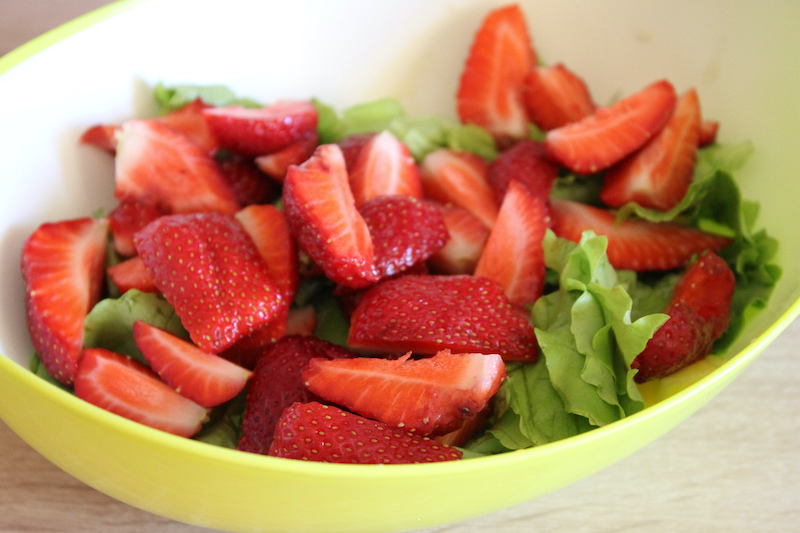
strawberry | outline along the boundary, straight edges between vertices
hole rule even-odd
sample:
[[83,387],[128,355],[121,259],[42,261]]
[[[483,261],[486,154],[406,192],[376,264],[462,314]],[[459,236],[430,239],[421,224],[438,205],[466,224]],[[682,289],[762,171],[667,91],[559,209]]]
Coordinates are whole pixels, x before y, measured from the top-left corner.
[[121,126],[108,124],[98,124],[86,129],[80,138],[80,143],[91,145],[101,149],[113,155],[116,151],[117,143],[116,134],[119,130]]
[[266,175],[259,168],[252,160],[234,155],[217,160],[217,164],[222,174],[230,186],[239,205],[244,206],[256,204],[265,204],[273,201],[280,196],[280,190],[278,185]]
[[280,418],[273,442],[269,450],[269,456],[320,462],[368,464],[394,464],[427,463],[462,459],[463,453],[459,450],[439,443],[426,437],[422,437],[318,402],[298,403],[291,405]]
[[700,148],[715,144],[719,128],[719,122],[711,120],[702,120],[700,127],[700,132],[698,142]]
[[115,264],[107,268],[107,274],[122,295],[129,290],[134,289],[144,292],[155,293],[160,292],[149,275],[145,266],[140,257],[135,256]]
[[565,167],[577,173],[584,174],[594,173],[607,168],[621,160],[638,149],[667,123],[675,107],[677,98],[673,87],[667,80],[661,80],[651,84],[637,92],[622,99],[610,107],[597,108],[594,113],[577,122],[570,123],[549,131],[545,139],[545,146],[549,155]]
[[357,414],[422,435],[443,435],[460,427],[465,420],[482,411],[499,388],[506,375],[504,363],[500,355],[475,353],[452,354],[449,350],[443,350],[431,357],[420,359],[409,359],[410,354],[394,360],[368,357],[334,360],[312,359],[302,376],[305,385],[313,392],[325,400],[344,407]]
[[288,310],[286,335],[297,335],[312,336],[317,326],[317,314],[314,305],[307,305],[302,307],[293,307]]
[[547,156],[543,143],[539,141],[527,140],[522,140],[500,153],[496,159],[489,164],[486,176],[498,205],[501,205],[510,181],[515,180],[524,185],[535,195],[544,199],[548,198],[557,177],[558,167]]
[[456,429],[448,433],[433,437],[438,442],[450,446],[462,446],[466,443],[473,437],[479,434],[482,430],[486,429],[493,411],[491,404],[489,404],[483,410],[470,416]]
[[157,374],[141,363],[128,357],[100,348],[90,348],[84,350],[79,361],[74,383],[74,388],[76,396],[96,406],[144,425],[183,437],[190,437],[198,433],[208,416],[209,410],[182,396],[173,390],[160,379]]
[[536,63],[536,55],[533,49],[523,13],[517,4],[492,10],[482,22],[471,47],[459,83],[456,100],[458,116],[462,122],[476,124],[488,130],[502,146],[510,140],[524,138],[528,132],[528,120],[523,95],[524,81],[527,74]]
[[352,167],[349,171],[349,179],[357,209],[376,196],[389,195],[405,195],[417,198],[423,198],[423,191],[418,168],[407,147],[387,130],[369,139],[359,152]]
[[116,157],[115,196],[120,200],[139,200],[171,213],[214,211],[232,214],[239,209],[233,190],[222,175],[215,161],[196,144],[180,133],[154,120],[132,120],[123,124],[119,133]]
[[245,108],[238,106],[229,106],[205,109],[203,115],[211,131],[221,146],[237,154],[250,157],[255,157],[276,152],[300,140],[310,132],[316,131],[318,114],[316,109],[310,101],[281,101],[259,108]]
[[728,328],[730,321],[730,308],[736,284],[735,276],[726,262],[713,252],[707,252],[691,265],[678,281],[673,291],[672,302],[684,302],[697,312],[700,317],[712,325],[712,334],[715,339],[722,335]]
[[441,148],[427,154],[420,165],[420,171],[424,193],[427,198],[444,204],[451,203],[468,211],[478,217],[488,229],[493,226],[498,213],[499,205],[494,196],[487,177],[488,163],[477,155],[467,152],[459,152],[446,148]]
[[310,131],[298,140],[287,146],[279,150],[269,154],[259,156],[255,158],[255,163],[260,170],[277,182],[282,183],[290,165],[300,165],[310,157],[318,145],[319,137],[316,131]]
[[338,141],[336,143],[342,151],[348,172],[353,168],[361,150],[376,134],[374,133],[361,133],[349,135]]
[[446,276],[406,275],[383,282],[368,290],[361,298],[353,313],[347,343],[351,348],[400,355],[409,351],[424,354],[434,354],[444,349],[458,352],[498,353],[507,361],[516,360],[532,362],[536,359],[537,347],[534,331],[524,313],[510,303],[500,287],[492,280],[463,275]]
[[137,253],[133,241],[134,234],[159,217],[168,213],[155,205],[134,199],[120,201],[108,215],[109,227],[112,237],[115,251],[123,257],[131,257]]
[[258,359],[248,386],[245,413],[242,425],[242,434],[237,449],[255,453],[266,454],[272,442],[273,436],[282,412],[294,402],[306,402],[319,399],[304,386],[301,375],[312,358],[336,359],[354,357],[352,353],[341,347],[313,337],[291,335],[283,337],[265,349]]
[[449,237],[445,223],[440,211],[433,203],[417,199],[409,196],[397,195],[393,196],[378,196],[369,200],[360,208],[360,212],[366,223],[373,241],[375,266],[383,279],[395,275],[425,260],[444,246]]
[[639,150],[618,164],[607,170],[604,176],[604,185],[600,193],[600,199],[606,204],[612,207],[620,207],[628,202],[635,202],[644,207],[666,211],[678,204],[684,197],[692,180],[701,124],[699,101],[696,91],[692,89],[683,94],[679,99],[672,115],[666,126]]
[[289,313],[289,309],[282,308],[269,323],[238,340],[232,346],[216,354],[237,365],[250,370],[254,368],[256,362],[265,349],[287,334]]
[[449,237],[445,245],[429,258],[428,263],[434,271],[444,274],[472,274],[478,262],[489,233],[488,228],[475,216],[468,211],[450,204],[446,205],[437,204],[443,218]]
[[325,273],[327,277],[336,283],[355,288],[364,287],[378,280],[379,276],[373,264],[374,256],[373,244],[365,221],[356,209],[341,149],[336,144],[318,146],[313,156],[301,165],[290,167],[284,182],[283,195],[284,211],[291,230],[301,248]]
[[181,108],[170,112],[153,119],[183,134],[192,141],[199,146],[201,150],[210,155],[214,155],[219,149],[219,145],[205,120],[203,111],[212,107],[204,102],[199,97]]
[[680,225],[676,223],[656,223],[641,219],[628,219],[618,223],[614,213],[605,209],[565,200],[551,200],[549,205],[553,231],[560,237],[579,242],[584,231],[590,230],[599,235],[605,235],[608,239],[607,255],[612,266],[619,269],[630,269],[636,271],[669,270],[686,265],[693,256],[706,250],[718,251],[732,242],[730,238],[705,232],[694,228]]
[[526,108],[531,121],[542,130],[547,131],[581,120],[594,112],[595,107],[587,86],[581,78],[561,63],[550,66],[534,66],[527,75],[524,82],[524,93]]
[[495,281],[502,287],[510,302],[515,305],[533,304],[543,292],[546,272],[542,243],[545,233],[550,224],[550,218],[545,200],[529,191],[528,188],[516,181],[512,181],[509,186],[495,225],[490,233],[473,275],[489,278]]
[[270,322],[288,305],[277,288],[254,244],[234,216],[218,213],[166,215],[153,222],[135,235],[136,248],[150,276],[172,306],[195,344],[207,353],[219,353]]
[[137,347],[144,358],[163,381],[181,395],[205,407],[214,407],[229,401],[242,391],[251,375],[250,371],[236,365],[216,355],[205,353],[193,344],[138,319],[133,325],[133,337]]
[[78,218],[72,220],[42,224],[27,239],[22,250],[21,267],[25,285],[25,301],[28,329],[34,348],[48,373],[60,382],[67,385],[71,384],[75,376],[78,358],[83,344],[83,328],[85,316],[100,298],[103,285],[106,254],[107,219]]

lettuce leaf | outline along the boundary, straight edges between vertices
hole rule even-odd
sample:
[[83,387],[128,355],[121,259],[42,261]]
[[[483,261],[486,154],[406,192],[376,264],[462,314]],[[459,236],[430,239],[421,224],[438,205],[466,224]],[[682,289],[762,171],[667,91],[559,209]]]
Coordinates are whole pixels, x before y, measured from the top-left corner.
[[154,98],[158,107],[161,115],[181,108],[198,98],[202,99],[207,104],[217,107],[235,105],[254,108],[261,107],[262,104],[250,99],[237,97],[234,92],[226,86],[222,85],[176,85],[168,87],[159,82],[154,88]]

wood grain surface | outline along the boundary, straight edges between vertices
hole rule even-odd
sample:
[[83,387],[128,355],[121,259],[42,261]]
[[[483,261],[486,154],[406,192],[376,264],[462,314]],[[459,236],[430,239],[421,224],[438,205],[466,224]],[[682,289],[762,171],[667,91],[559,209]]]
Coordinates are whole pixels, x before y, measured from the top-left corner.
[[[800,357],[800,323],[795,322],[728,388],[694,416],[651,445],[602,472],[549,495],[483,517],[433,529],[428,533],[515,532],[657,533],[674,531],[743,533],[800,531]],[[181,532],[193,532],[205,530],[171,521],[122,504],[84,485],[45,460],[0,421],[0,532]],[[0,55],[66,21],[109,2],[102,0],[0,0]]]

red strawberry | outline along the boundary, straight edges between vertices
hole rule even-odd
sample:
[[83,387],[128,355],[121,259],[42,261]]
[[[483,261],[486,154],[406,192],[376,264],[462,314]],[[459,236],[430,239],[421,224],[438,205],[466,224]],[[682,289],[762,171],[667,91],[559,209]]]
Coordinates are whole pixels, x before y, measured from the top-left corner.
[[190,437],[199,432],[208,415],[209,410],[182,396],[170,388],[149,368],[133,359],[101,348],[91,348],[83,351],[78,366],[74,386],[76,396],[96,406],[139,423],[179,436]]
[[362,133],[360,134],[353,134],[343,138],[336,143],[342,151],[348,171],[349,171],[353,168],[361,150],[376,134],[374,133]]
[[605,209],[565,200],[550,200],[550,210],[553,231],[560,237],[579,242],[584,231],[590,230],[599,235],[605,235],[608,239],[607,254],[610,262],[615,268],[639,271],[668,270],[686,265],[693,256],[706,250],[718,251],[732,242],[730,238],[705,232],[691,227],[682,226],[675,223],[655,223],[640,219],[628,219],[618,223],[614,213]]
[[280,190],[277,184],[260,170],[258,166],[251,160],[234,155],[217,161],[219,168],[232,190],[239,205],[244,206],[256,204],[265,204],[273,201],[280,196]]
[[179,109],[170,112],[153,119],[183,134],[188,138],[195,143],[206,153],[213,155],[219,150],[219,145],[216,139],[213,135],[204,118],[203,111],[212,107],[204,102],[199,97],[193,101]]
[[545,233],[550,224],[548,208],[544,199],[530,192],[528,188],[516,181],[512,181],[500,209],[496,224],[490,233],[473,275],[489,278],[495,281],[502,287],[510,302],[515,305],[524,305],[534,303],[543,292],[546,272],[542,243]]
[[29,236],[22,250],[21,267],[26,289],[25,303],[27,315],[27,326],[34,348],[49,374],[63,384],[70,385],[75,375],[78,357],[82,348],[84,319],[86,315],[100,298],[103,285],[106,254],[107,223],[105,219],[80,218],[72,220],[43,224]]
[[349,171],[349,180],[357,208],[376,196],[389,195],[405,195],[417,198],[423,198],[423,191],[418,168],[407,147],[387,130],[370,138],[359,152],[353,166]]
[[351,348],[399,355],[409,351],[424,354],[434,354],[444,349],[461,352],[498,353],[506,360],[535,361],[537,353],[537,344],[534,332],[524,312],[511,305],[499,286],[492,280],[470,276],[442,276],[406,275],[383,282],[368,290],[361,298],[352,316],[347,342]]
[[435,271],[445,274],[472,274],[478,262],[489,233],[487,227],[475,216],[468,211],[450,204],[446,205],[440,204],[438,206],[443,217],[449,238],[443,247],[429,258],[428,263]]
[[155,293],[159,292],[153,280],[149,275],[145,266],[140,257],[136,256],[108,267],[107,272],[108,276],[122,295],[129,290],[134,289],[144,292]]
[[368,200],[359,210],[368,227],[373,242],[375,265],[383,278],[393,276],[425,260],[441,248],[449,238],[444,220],[439,209],[433,203],[406,196],[378,196]]
[[448,433],[433,437],[438,442],[450,446],[461,446],[468,442],[472,437],[477,435],[486,428],[492,414],[492,408],[490,404],[481,411],[464,420],[462,424],[456,429]]
[[136,247],[151,277],[176,312],[194,342],[206,353],[219,353],[270,322],[288,305],[277,288],[254,244],[234,216],[217,213],[199,213],[163,216],[135,235]]
[[465,420],[482,411],[499,388],[506,375],[504,363],[500,355],[475,353],[452,354],[449,350],[444,350],[431,357],[413,360],[407,355],[395,360],[368,357],[336,360],[312,359],[302,375],[303,381],[310,390],[325,400],[342,406],[355,413],[411,432],[428,436],[445,434],[460,427]]
[[121,127],[117,125],[99,124],[86,129],[80,138],[81,143],[95,146],[111,154],[115,154],[117,145],[116,133]]
[[420,171],[425,196],[430,199],[445,204],[451,203],[470,212],[480,219],[488,228],[492,227],[497,217],[499,205],[494,196],[487,177],[488,163],[477,155],[466,152],[458,152],[445,148],[441,148],[426,155],[421,164]]
[[307,305],[303,307],[291,307],[288,313],[287,322],[286,335],[300,335],[309,336],[313,335],[317,325],[317,315],[316,310],[313,305]]
[[700,108],[696,91],[692,89],[680,97],[673,114],[666,126],[639,150],[618,164],[607,170],[604,176],[604,185],[600,193],[600,200],[612,207],[620,207],[629,202],[635,202],[644,207],[666,211],[678,204],[684,197],[692,180],[700,130]]
[[515,180],[524,185],[535,195],[544,199],[548,198],[557,177],[558,167],[547,157],[543,142],[523,139],[504,151],[488,166],[487,179],[493,191],[498,205],[501,205],[510,181]]
[[310,461],[337,463],[382,464],[427,463],[462,459],[462,451],[439,443],[426,437],[422,437],[333,407],[314,402],[304,404],[298,402],[289,407],[281,416],[275,435],[275,439],[269,450],[270,456]]
[[276,152],[300,140],[310,132],[316,131],[318,114],[316,109],[310,101],[280,101],[261,108],[245,108],[238,106],[230,106],[205,109],[203,113],[211,131],[222,147],[244,156],[255,157]]
[[267,324],[261,328],[238,340],[230,347],[217,354],[221,357],[237,365],[247,369],[253,369],[257,360],[265,349],[287,334],[288,325],[289,309],[284,308]]
[[716,339],[726,331],[730,323],[731,303],[736,284],[735,276],[726,262],[712,251],[703,255],[689,267],[679,280],[673,291],[672,302],[681,302],[685,303],[695,310],[702,319],[712,324],[712,336]]
[[236,365],[216,355],[205,353],[193,344],[138,319],[133,325],[133,337],[137,347],[152,369],[166,383],[178,393],[204,407],[214,407],[229,401],[242,391],[251,375],[250,371]]
[[581,120],[594,112],[595,107],[588,89],[584,81],[561,63],[551,66],[534,66],[526,77],[524,85],[524,93],[527,112],[532,122],[541,129],[547,131]]
[[341,149],[336,145],[323,145],[318,147],[313,156],[301,165],[290,167],[284,182],[283,197],[285,214],[292,232],[300,246],[331,280],[339,284],[355,288],[363,287],[377,281],[379,276],[373,264],[374,254],[373,244],[366,223],[356,209]]
[[318,145],[319,137],[316,131],[311,131],[298,140],[287,146],[275,152],[268,154],[256,157],[255,163],[261,171],[272,178],[276,181],[282,183],[284,179],[289,166],[301,164],[313,155],[314,151]]
[[536,62],[536,56],[531,43],[523,13],[518,5],[510,5],[493,10],[487,15],[474,38],[459,84],[457,95],[457,112],[462,122],[476,124],[487,129],[502,145],[512,139],[521,139],[528,134],[528,120],[523,95],[524,79]]
[[155,205],[132,199],[122,201],[108,214],[109,228],[112,235],[114,248],[117,253],[125,257],[130,257],[136,255],[136,251],[132,236],[151,222],[163,215],[169,214]]
[[216,162],[195,143],[182,134],[154,120],[133,120],[124,123],[118,136],[119,141],[116,156],[116,177],[115,196],[120,200],[139,200],[158,207],[168,212],[179,213],[207,211],[215,211],[232,214],[240,209],[232,189],[219,170]]
[[242,425],[242,435],[238,444],[239,450],[263,454],[268,452],[281,413],[295,402],[306,402],[319,399],[304,386],[301,375],[311,359],[317,358],[334,359],[353,357],[355,355],[343,348],[314,337],[298,336],[284,336],[267,348],[257,360],[248,388],[245,413]]
[[719,128],[719,122],[711,120],[702,120],[700,128],[700,133],[698,141],[699,148],[705,147],[715,143]]
[[549,155],[561,164],[574,172],[583,174],[594,173],[609,167],[638,149],[667,123],[674,109],[677,99],[673,86],[665,80],[660,80],[606,108],[597,108],[594,113],[581,120],[549,131],[546,136],[545,145]]

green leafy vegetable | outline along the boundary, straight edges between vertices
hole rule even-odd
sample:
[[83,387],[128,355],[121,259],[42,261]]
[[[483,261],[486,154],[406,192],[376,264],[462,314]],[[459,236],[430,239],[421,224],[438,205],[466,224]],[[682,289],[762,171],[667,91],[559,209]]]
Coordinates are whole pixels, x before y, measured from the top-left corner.
[[236,105],[253,108],[261,107],[262,104],[246,98],[237,97],[232,90],[223,85],[176,85],[168,87],[159,82],[154,88],[154,98],[159,107],[160,113],[163,114],[180,109],[198,98],[207,104],[214,106],[223,106]]

